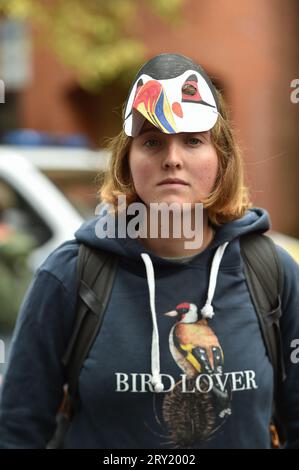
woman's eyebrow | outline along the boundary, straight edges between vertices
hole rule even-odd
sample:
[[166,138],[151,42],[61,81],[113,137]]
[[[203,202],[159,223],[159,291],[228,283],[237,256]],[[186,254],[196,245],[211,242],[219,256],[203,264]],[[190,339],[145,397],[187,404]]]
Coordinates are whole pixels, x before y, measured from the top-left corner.
[[162,134],[162,133],[159,129],[152,127],[154,128],[146,128],[140,131],[141,132],[137,135],[140,136],[146,133],[152,132]]
[[195,132],[190,132],[190,134],[199,134],[203,136],[209,136],[209,131],[193,131]]
[[199,135],[207,140],[210,140],[211,136],[209,131],[200,131],[198,132],[194,132],[190,133],[192,134],[195,135],[193,134]]
[[[164,134],[162,131],[157,128],[153,127],[149,127],[151,128],[146,128],[141,130],[137,137],[139,137],[147,133],[154,133],[160,135]],[[205,138],[209,139],[210,135],[210,132],[208,131],[196,131],[192,132],[183,132],[180,134],[191,135],[200,135]]]
[[185,137],[195,136],[205,138],[203,139],[209,140],[210,136],[209,132],[207,131],[193,131],[191,132],[182,132],[181,134]]

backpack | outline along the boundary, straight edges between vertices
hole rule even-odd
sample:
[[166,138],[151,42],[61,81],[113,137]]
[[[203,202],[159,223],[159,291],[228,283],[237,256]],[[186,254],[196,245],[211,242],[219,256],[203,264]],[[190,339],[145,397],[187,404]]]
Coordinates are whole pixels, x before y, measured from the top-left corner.
[[[118,256],[113,253],[91,248],[81,243],[79,250],[77,265],[78,299],[77,310],[72,334],[62,361],[65,368],[68,380],[64,390],[64,399],[57,415],[57,429],[47,448],[62,448],[64,437],[72,418],[80,404],[78,397],[78,380],[83,363],[101,327],[106,307],[108,303],[118,264]],[[240,236],[240,249],[244,264],[244,272],[251,299],[256,312],[265,346],[274,371],[274,394],[272,420],[270,427],[273,447],[280,447],[285,441],[285,431],[279,408],[282,384],[286,377],[284,363],[279,321],[282,314],[281,307],[281,297],[283,290],[283,271],[274,242],[268,236],[257,233]]]

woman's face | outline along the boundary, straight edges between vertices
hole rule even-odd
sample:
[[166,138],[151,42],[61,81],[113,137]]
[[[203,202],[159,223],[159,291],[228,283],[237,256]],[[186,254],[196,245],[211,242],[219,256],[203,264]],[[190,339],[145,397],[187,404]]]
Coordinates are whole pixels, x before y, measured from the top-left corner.
[[[138,195],[145,204],[165,202],[169,204],[175,202],[180,204],[187,203],[199,203],[211,193],[216,179],[218,167],[218,159],[216,151],[210,139],[210,131],[205,132],[169,134],[163,133],[146,121],[139,135],[133,139],[129,154],[129,164],[135,188]],[[181,180],[175,182],[175,178]],[[165,181],[170,178],[169,182]]]

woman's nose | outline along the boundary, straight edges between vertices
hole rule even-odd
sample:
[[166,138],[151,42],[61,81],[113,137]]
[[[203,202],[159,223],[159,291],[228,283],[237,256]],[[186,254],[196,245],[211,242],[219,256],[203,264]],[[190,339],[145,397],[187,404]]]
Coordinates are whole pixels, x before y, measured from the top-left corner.
[[165,147],[165,153],[163,157],[163,168],[181,168],[183,164],[181,156],[181,150],[177,144],[173,142]]

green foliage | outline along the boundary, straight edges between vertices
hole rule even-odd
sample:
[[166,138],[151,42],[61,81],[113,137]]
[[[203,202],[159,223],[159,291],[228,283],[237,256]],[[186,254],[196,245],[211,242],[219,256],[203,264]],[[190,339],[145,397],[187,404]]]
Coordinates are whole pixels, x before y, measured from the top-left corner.
[[178,14],[182,5],[183,1],[181,0],[171,0],[173,1],[165,0],[151,0],[150,2],[152,10],[158,15],[162,17],[164,17],[168,20],[172,21],[176,21],[178,18]]
[[141,4],[146,9],[170,22],[178,18],[181,5],[184,0],[150,0],[146,2],[137,0],[0,0],[0,13],[11,19],[27,20],[36,25],[47,43],[60,59],[64,63],[75,71],[81,84],[86,88],[99,90],[102,85],[120,78],[126,80],[130,73],[143,62],[146,52],[145,46],[133,35],[131,26],[136,19]]

